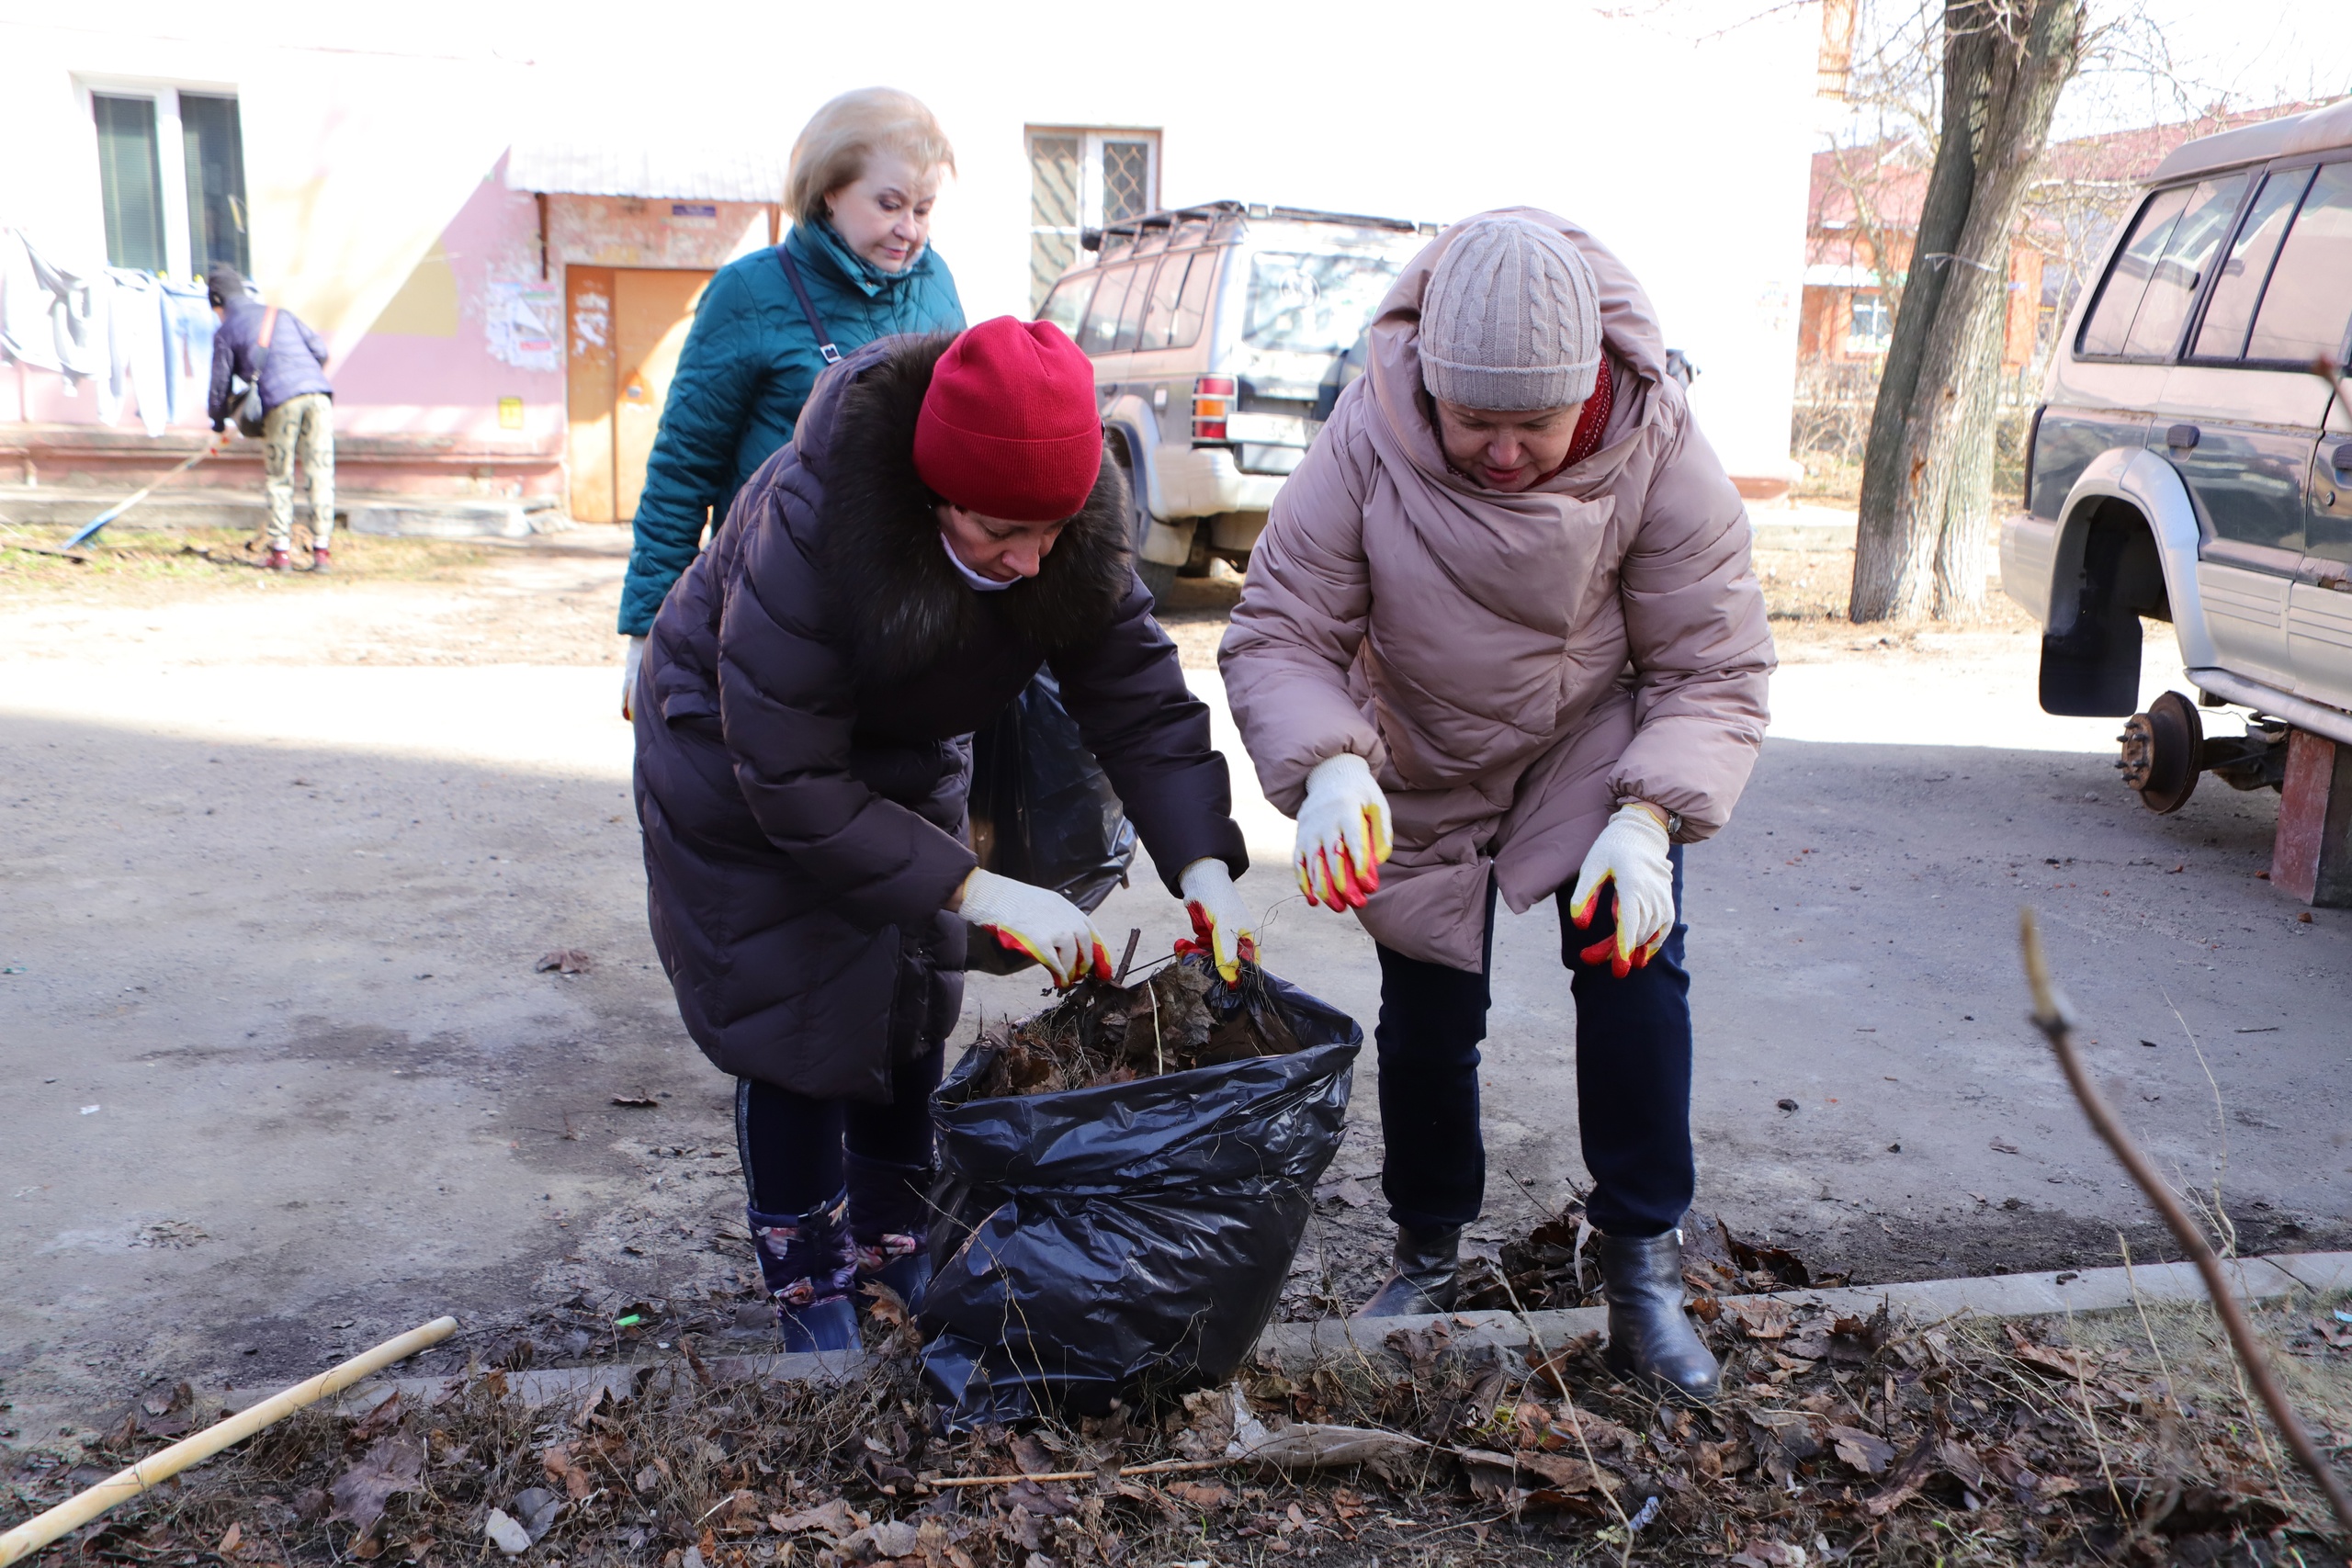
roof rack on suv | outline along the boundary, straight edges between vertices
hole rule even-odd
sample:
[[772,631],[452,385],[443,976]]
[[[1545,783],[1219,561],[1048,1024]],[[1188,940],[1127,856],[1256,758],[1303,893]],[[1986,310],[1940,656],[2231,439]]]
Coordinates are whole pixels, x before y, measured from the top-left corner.
[[1402,219],[1232,200],[1218,200],[1170,209],[1163,209],[1104,226],[1081,230],[1080,247],[1087,252],[1099,252],[1107,235],[1138,237],[1147,229],[1170,227],[1187,219],[1212,220],[1220,217],[1242,217],[1271,220],[1334,222],[1433,235],[1439,232],[1440,225]]

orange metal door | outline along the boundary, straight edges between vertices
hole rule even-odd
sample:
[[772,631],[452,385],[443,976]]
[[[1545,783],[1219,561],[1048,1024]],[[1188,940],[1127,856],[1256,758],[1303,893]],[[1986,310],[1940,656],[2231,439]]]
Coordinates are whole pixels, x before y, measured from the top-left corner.
[[578,265],[566,267],[567,382],[570,515],[582,522],[616,522],[614,490],[614,417],[616,390],[613,326],[614,268]]
[[617,518],[632,519],[644,486],[647,463],[669,387],[701,292],[712,274],[703,271],[615,269],[613,317],[616,390],[612,419],[614,458],[614,512]]

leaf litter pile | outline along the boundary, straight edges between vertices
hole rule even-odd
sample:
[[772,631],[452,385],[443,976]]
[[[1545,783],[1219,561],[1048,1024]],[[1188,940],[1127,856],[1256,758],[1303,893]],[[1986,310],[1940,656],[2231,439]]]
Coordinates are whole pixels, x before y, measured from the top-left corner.
[[[415,1386],[362,1414],[306,1411],[51,1549],[48,1561],[151,1563],[628,1563],[671,1568],[1111,1568],[1327,1560],[1335,1563],[1722,1562],[1743,1568],[1824,1563],[2321,1563],[2325,1506],[2285,1469],[2273,1434],[2248,1416],[2209,1313],[2181,1308],[2019,1325],[1855,1319],[1786,1302],[1702,1296],[1703,1330],[1725,1363],[1724,1395],[1712,1409],[1682,1409],[1611,1377],[1589,1337],[1538,1355],[1476,1343],[1457,1318],[1388,1334],[1385,1352],[1308,1368],[1252,1364],[1235,1385],[1067,1425],[945,1433],[916,1378],[913,1331],[882,1303],[865,1370],[839,1385],[784,1384],[723,1375],[697,1354],[638,1369],[617,1398],[602,1389],[528,1408],[499,1370]],[[2352,1337],[2329,1308],[2306,1300],[2259,1314],[2301,1408],[2339,1454],[2352,1432]],[[139,1406],[80,1461],[19,1450],[6,1506],[20,1518],[212,1416],[186,1388]]]
[[982,1045],[993,1054],[975,1086],[975,1099],[1034,1095],[1109,1085],[1250,1058],[1295,1053],[1301,1044],[1267,997],[1261,974],[1254,965],[1244,965],[1238,1006],[1212,1007],[1218,981],[1206,964],[1195,959],[1166,964],[1141,983],[1129,987],[1091,978],[1080,982],[1053,1006],[1025,1020],[990,1024],[982,1033]]

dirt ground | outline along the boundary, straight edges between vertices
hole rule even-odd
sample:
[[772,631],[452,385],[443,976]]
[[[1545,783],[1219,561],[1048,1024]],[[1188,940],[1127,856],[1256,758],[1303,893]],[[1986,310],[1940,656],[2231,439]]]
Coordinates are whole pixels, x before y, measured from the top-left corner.
[[[213,1389],[287,1379],[446,1310],[467,1326],[424,1371],[508,1355],[560,1362],[668,1347],[680,1333],[763,1341],[731,1137],[729,1090],[684,1036],[647,938],[613,626],[625,531],[587,527],[512,547],[345,537],[333,576],[268,577],[238,561],[233,542],[123,536],[89,565],[0,547],[0,1064],[16,1091],[0,1160],[0,1227],[22,1263],[0,1314],[1,1437],[18,1445],[79,1444],[135,1396],[187,1380]],[[1689,857],[1702,1210],[1863,1281],[2112,1261],[2119,1228],[2159,1256],[2140,1204],[2087,1135],[2020,1014],[2012,933],[2018,902],[2037,905],[2107,1083],[2184,1190],[2219,1193],[2245,1248],[2341,1245],[2352,1180],[2339,1107],[2351,1090],[2352,919],[2324,909],[2308,922],[2263,882],[2274,800],[2207,785],[2178,817],[2151,818],[2112,783],[2108,721],[2053,721],[2031,708],[2032,632],[2012,610],[1967,631],[1878,634],[1833,618],[1844,559],[1827,552],[1762,558],[1781,644],[1773,737],[1732,829]],[[1572,1022],[1555,916],[1546,904],[1500,923],[1488,1066],[1489,1211],[1473,1238],[1489,1251],[1579,1190]],[[1377,1280],[1387,1240],[1369,1049],[1344,1145],[1295,1273],[1291,1316],[1353,1303]],[[1377,968],[1354,922],[1311,911],[1264,872],[1242,886],[1270,903],[1270,963],[1366,1021],[1376,1012]],[[1223,578],[1182,585],[1164,616],[1226,737],[1255,858],[1280,862],[1288,840],[1230,739],[1213,650],[1238,585]],[[1164,953],[1182,915],[1142,863],[1099,922]],[[975,979],[959,1045],[982,1015],[1034,1009],[1034,979]],[[545,953],[587,953],[585,974],[538,973]]]

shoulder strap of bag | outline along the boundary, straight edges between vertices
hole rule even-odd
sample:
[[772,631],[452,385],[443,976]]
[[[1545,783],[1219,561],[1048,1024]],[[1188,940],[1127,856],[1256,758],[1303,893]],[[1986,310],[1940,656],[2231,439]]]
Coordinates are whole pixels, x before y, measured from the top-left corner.
[[275,324],[279,313],[279,307],[270,306],[266,308],[265,316],[257,339],[257,348],[260,353],[266,353],[271,344]]
[[795,264],[784,243],[774,246],[774,252],[816,338],[819,352],[825,364],[830,367],[840,362],[842,356],[826,329],[807,290]]

